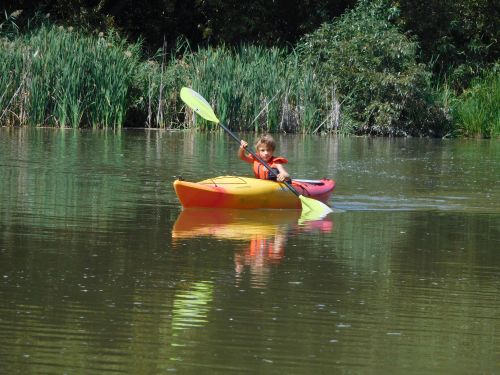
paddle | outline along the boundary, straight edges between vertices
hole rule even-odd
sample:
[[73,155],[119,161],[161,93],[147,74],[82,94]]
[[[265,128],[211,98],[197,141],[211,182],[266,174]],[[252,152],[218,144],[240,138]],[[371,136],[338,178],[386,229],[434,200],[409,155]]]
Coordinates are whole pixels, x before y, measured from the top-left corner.
[[[218,124],[239,144],[241,144],[241,140],[230,130],[223,124],[219,121],[209,103],[197,92],[187,87],[183,87],[180,92],[180,96],[183,101],[187,105],[203,118],[211,122]],[[300,199],[302,208],[307,219],[308,220],[321,218],[332,212],[332,209],[325,204],[317,200],[311,198],[305,197],[298,192],[286,179],[283,183]],[[248,152],[263,165],[266,167],[271,174],[275,175],[275,173],[269,165],[254,152],[247,147]]]

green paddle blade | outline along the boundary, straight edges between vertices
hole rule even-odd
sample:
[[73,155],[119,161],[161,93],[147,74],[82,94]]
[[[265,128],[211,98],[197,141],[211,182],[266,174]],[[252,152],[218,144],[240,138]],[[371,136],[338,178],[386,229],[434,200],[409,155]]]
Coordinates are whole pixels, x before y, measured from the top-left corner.
[[183,87],[180,92],[180,96],[184,103],[192,109],[203,118],[211,122],[219,123],[219,121],[210,105],[200,94],[193,90],[187,87]]
[[327,215],[334,211],[330,207],[323,203],[317,200],[300,195],[299,198],[301,200],[302,208],[302,212],[300,220],[305,221],[318,220],[323,218]]

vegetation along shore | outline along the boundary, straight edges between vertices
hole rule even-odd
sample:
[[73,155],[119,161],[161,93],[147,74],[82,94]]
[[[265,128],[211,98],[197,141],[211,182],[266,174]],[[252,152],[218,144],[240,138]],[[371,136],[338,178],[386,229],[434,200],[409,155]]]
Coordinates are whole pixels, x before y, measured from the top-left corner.
[[[123,9],[108,9],[85,2],[40,1],[37,8],[22,9],[22,4],[4,10],[0,30],[0,126],[43,126],[85,128],[119,128],[128,126],[176,129],[196,128],[210,130],[214,126],[195,118],[179,99],[179,89],[186,85],[203,94],[230,129],[238,131],[347,134],[397,136],[462,137],[498,138],[500,134],[500,80],[498,7],[486,0],[430,1],[415,6],[411,1],[345,1],[343,7],[332,9],[332,1],[312,1],[321,16],[304,15],[293,27],[280,27],[271,16],[273,9],[261,11],[263,15],[242,26],[241,19],[245,7],[228,18],[224,27],[214,28],[218,17],[227,16],[230,8],[224,0],[208,9],[199,4],[185,21],[192,32],[182,31],[179,25],[187,10],[170,10],[168,22],[152,12],[147,27],[134,22],[134,13],[124,22]],[[170,30],[161,29],[162,25],[178,25]],[[291,24],[292,16],[284,14],[287,25]],[[75,7],[74,16],[68,17],[71,6]]]

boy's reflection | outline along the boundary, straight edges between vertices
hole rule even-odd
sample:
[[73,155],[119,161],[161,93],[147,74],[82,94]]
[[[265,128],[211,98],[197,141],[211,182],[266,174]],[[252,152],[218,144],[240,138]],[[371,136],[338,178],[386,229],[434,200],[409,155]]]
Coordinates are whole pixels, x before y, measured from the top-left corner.
[[273,236],[263,236],[257,235],[250,240],[249,246],[246,246],[243,251],[237,251],[235,254],[235,259],[236,284],[238,287],[243,275],[246,267],[248,267],[250,273],[251,283],[252,287],[262,287],[266,285],[267,280],[271,265],[280,263],[284,257],[285,251],[285,246],[287,238],[286,233],[288,228],[278,228]]
[[174,225],[172,235],[174,239],[199,237],[203,236],[245,241],[244,247],[238,247],[234,257],[236,277],[236,286],[240,283],[245,274],[245,270],[248,268],[252,287],[265,287],[271,266],[280,263],[285,255],[285,246],[290,235],[302,232],[332,232],[334,223],[329,219],[311,221],[299,224],[300,211],[290,210],[209,210],[191,209],[182,211]]
[[301,225],[295,224],[291,225],[277,226],[274,235],[257,235],[252,238],[249,245],[245,247],[243,251],[239,251],[235,253],[236,286],[239,286],[244,274],[245,265],[249,270],[252,287],[259,288],[266,286],[269,273],[272,266],[281,262],[285,255],[285,247],[287,240],[292,233],[319,231],[327,233],[333,231],[333,222],[327,219],[321,220],[308,222]]

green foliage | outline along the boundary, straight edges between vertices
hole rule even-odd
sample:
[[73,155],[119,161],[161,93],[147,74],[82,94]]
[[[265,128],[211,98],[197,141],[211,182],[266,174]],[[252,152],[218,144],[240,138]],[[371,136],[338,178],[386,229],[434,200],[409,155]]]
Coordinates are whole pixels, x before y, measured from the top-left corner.
[[457,132],[468,137],[477,137],[496,138],[500,137],[500,73],[497,69],[493,69],[482,77],[475,80],[470,89],[467,90],[454,101],[453,110],[457,127]]
[[260,131],[311,132],[323,119],[323,115],[318,109],[325,99],[316,90],[313,72],[301,70],[297,54],[290,54],[284,49],[253,46],[245,46],[235,49],[224,46],[216,48],[200,48],[194,53],[182,42],[178,48],[179,52],[169,58],[161,51],[157,57],[140,66],[137,76],[136,82],[140,98],[135,104],[136,110],[145,115],[146,126],[176,128],[187,128],[196,126],[205,129],[213,129],[214,125],[206,122],[195,116],[188,110],[183,112],[183,105],[178,98],[178,92],[181,86],[189,86],[199,92],[210,101],[220,119],[233,130],[248,131]]
[[469,86],[470,81],[479,74],[481,70],[495,63],[500,55],[500,29],[498,20],[500,19],[500,8],[497,2],[489,0],[429,0],[425,1],[397,0],[397,3],[401,10],[399,22],[403,28],[417,37],[421,47],[422,61],[430,65],[439,78],[446,77],[448,84],[455,90],[462,90]]
[[[178,97],[179,87],[190,86],[208,99],[221,121],[234,130],[247,131],[257,131],[312,132],[324,118],[324,114],[317,109],[326,101],[316,88],[313,72],[301,70],[297,54],[289,54],[284,49],[253,46],[245,46],[235,49],[224,46],[216,48],[200,48],[195,53],[184,47],[181,59],[171,58],[167,61],[166,57],[161,52],[157,59],[152,60],[140,67],[137,82],[142,98],[136,104],[136,108],[142,113],[147,113],[146,122],[147,126],[190,128],[195,126],[205,129],[211,129],[215,126],[200,119],[187,110],[180,116],[183,106]],[[324,126],[330,131],[338,130]]]
[[0,36],[3,36],[5,38],[12,38],[18,35],[19,31],[19,28],[16,22],[18,17],[22,14],[22,10],[17,10],[9,14],[4,10],[4,20],[0,22]]
[[[401,2],[403,14],[387,0],[360,0],[355,8],[303,38],[294,50],[241,44],[237,47],[221,44],[217,47],[198,47],[191,49],[187,38],[181,38],[174,46],[167,37],[157,55],[146,61],[140,61],[140,43],[129,44],[114,31],[88,33],[68,27],[48,26],[46,16],[36,18],[37,28],[18,33],[19,12],[5,14],[5,21],[0,22],[0,118],[1,125],[121,127],[125,125],[167,128],[190,128],[213,129],[215,125],[204,122],[184,107],[178,96],[181,86],[193,87],[208,99],[221,120],[234,130],[246,131],[317,132],[395,135],[457,135],[498,137],[498,75],[491,75],[478,81],[461,96],[456,97],[482,69],[493,61],[498,46],[485,43],[494,39],[496,29],[486,25],[474,25],[472,20],[479,10],[489,9],[484,0],[476,0],[467,5],[461,0],[452,6],[453,17],[446,12],[444,19],[458,20],[459,8],[464,12],[464,29],[474,34],[467,43],[460,45],[440,39],[443,54],[433,60],[438,65],[457,54],[443,81],[448,83],[435,91],[430,68],[419,62],[421,56],[427,56],[414,38],[399,29],[409,27],[407,2]],[[257,31],[249,18],[243,24],[200,25],[208,39],[225,40],[224,34],[247,35],[249,41]],[[221,12],[207,13],[209,18],[235,17],[240,13],[224,1],[196,3],[195,8]],[[78,15],[79,23],[100,23],[101,5],[92,5],[91,13]],[[70,9],[59,1],[54,9],[47,1],[42,3],[61,14],[66,14]],[[267,43],[282,34],[261,30]],[[324,19],[328,0],[316,0]],[[86,9],[88,4],[81,0],[68,2]],[[167,14],[171,17],[177,8],[170,3]],[[431,35],[415,33],[422,42]],[[478,19],[485,23],[491,16],[482,14]],[[450,129],[450,118],[456,121],[457,129]],[[255,2],[254,9],[264,9],[262,2]],[[433,24],[435,30],[443,30],[448,26]],[[431,9],[441,9],[438,3],[430,2]],[[293,7],[303,9],[303,3],[294,2]],[[456,52],[450,53],[451,44],[458,46]],[[478,35],[482,29],[486,32],[482,40]],[[424,10],[418,5],[415,15]],[[191,6],[183,4],[183,12]],[[459,21],[452,25],[459,30]]]
[[287,74],[286,57],[283,50],[275,48],[266,49],[261,47],[243,46],[235,51],[222,46],[216,49],[200,49],[197,53],[188,55],[183,59],[189,68],[187,77],[190,77],[190,85],[211,100],[216,111],[222,120],[234,129],[247,130],[260,126],[269,131],[275,131],[279,128],[280,112],[280,99],[286,89],[286,83],[285,79]]
[[[291,60],[284,49],[252,46],[243,46],[237,49],[221,46],[217,48],[204,48],[197,51],[184,53],[182,58],[171,61],[164,69],[163,77],[150,80],[165,82],[164,90],[176,95],[181,86],[189,86],[199,92],[210,101],[220,119],[233,129],[245,131],[251,130],[260,131],[306,131],[307,122],[300,122],[295,118],[299,106],[312,106],[308,98],[296,96],[297,88],[304,87],[303,77],[290,67]],[[187,111],[182,126],[187,127],[198,125],[204,128],[214,126],[204,122]],[[177,108],[178,104],[176,96],[172,96],[163,107]],[[154,91],[160,91],[157,86]]]
[[160,49],[156,55],[138,65],[135,75],[131,94],[134,99],[129,112],[128,122],[133,126],[140,126],[144,124],[148,127],[169,128],[177,128],[183,126],[182,122],[179,122],[179,114],[182,104],[178,96],[179,89],[186,81],[186,67],[182,60],[175,59],[177,54],[182,55],[189,52],[189,46],[185,41],[181,42],[179,40],[175,53],[169,55],[165,48]]
[[1,122],[13,125],[27,125],[38,126],[43,125],[80,127],[78,126],[122,127],[130,99],[128,94],[138,63],[139,45],[129,45],[113,34],[90,37],[62,27],[43,26],[33,32],[17,39],[13,43],[3,40],[4,47],[0,51],[0,68],[7,73],[0,81],[0,90],[3,94],[0,105],[5,114]]
[[418,44],[399,31],[389,20],[398,13],[397,8],[388,8],[383,1],[369,1],[361,0],[355,9],[345,14],[334,22],[322,25],[318,30],[304,38],[298,48],[303,59],[304,66],[315,71],[318,85],[324,93],[336,86],[342,98],[344,123],[355,123],[357,133],[384,134],[439,134],[443,132],[444,116],[428,102],[430,74],[422,64],[417,63]]
[[[239,110],[246,107],[246,115],[238,120],[241,130],[297,132],[316,132],[320,127],[322,131],[336,132],[340,130],[334,127],[329,119],[330,114],[329,105],[332,99],[330,94],[325,94],[320,90],[313,70],[302,68],[300,61],[300,56],[295,53],[289,54],[283,50],[274,49],[270,50],[257,47],[245,47],[245,51],[238,50],[233,58],[242,66],[237,70],[241,75],[231,76],[229,68],[225,77],[220,77],[227,92],[225,102],[230,102],[231,92],[241,92],[242,98]],[[215,64],[216,69],[221,65]],[[327,123],[324,127],[319,125]]]
[[27,1],[6,1],[7,12],[20,8],[24,10],[20,25],[26,24],[36,13],[50,14],[50,18],[55,23],[82,28],[104,31],[109,27],[120,30],[122,35],[126,35],[132,40],[140,39],[144,41],[145,47],[148,51],[155,51],[167,42],[167,49],[175,49],[176,40],[180,37],[186,38],[195,47],[208,45],[215,46],[223,44],[235,47],[243,43],[282,47],[294,42],[302,35],[315,29],[324,21],[340,15],[346,8],[352,7],[356,0],[256,0],[245,2],[243,7],[238,0],[190,0],[176,1],[156,0],[144,1],[139,3],[135,0],[106,1],[84,0],[49,0]]

